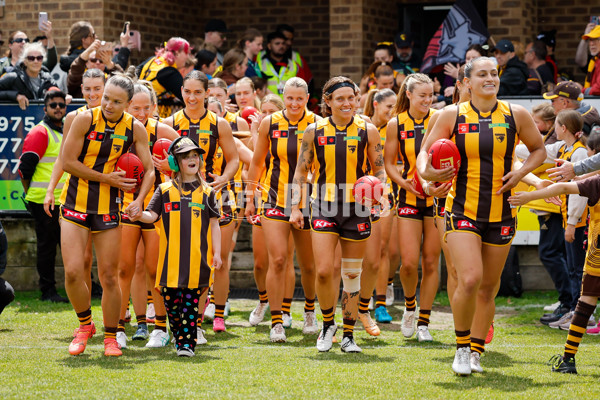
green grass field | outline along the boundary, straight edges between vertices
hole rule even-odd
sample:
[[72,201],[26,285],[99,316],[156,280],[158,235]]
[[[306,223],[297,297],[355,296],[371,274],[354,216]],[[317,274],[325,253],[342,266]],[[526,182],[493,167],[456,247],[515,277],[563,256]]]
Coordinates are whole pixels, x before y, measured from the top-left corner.
[[[359,327],[355,334],[363,354],[342,354],[337,344],[329,353],[319,353],[315,347],[316,337],[302,336],[302,302],[295,302],[292,307],[294,321],[292,329],[287,329],[288,343],[271,345],[268,336],[270,325],[266,322],[251,328],[246,321],[256,302],[252,300],[232,300],[232,313],[227,321],[227,332],[217,335],[207,328],[208,345],[197,347],[195,358],[177,358],[172,347],[146,350],[144,341],[130,342],[122,357],[109,359],[103,356],[102,334],[95,335],[82,356],[69,356],[67,349],[77,319],[70,305],[55,305],[38,301],[36,293],[18,293],[17,299],[0,316],[0,399],[188,398],[283,399],[371,399],[532,398],[595,397],[600,387],[600,338],[586,335],[577,358],[579,376],[551,373],[547,362],[552,355],[562,352],[567,332],[548,329],[538,322],[543,306],[554,301],[550,293],[530,293],[519,299],[499,297],[494,341],[488,346],[482,362],[484,374],[462,377],[454,376],[450,368],[455,350],[451,315],[445,293],[439,294],[432,315],[431,331],[434,337],[434,343],[420,344],[414,339],[405,339],[400,332],[401,309],[397,303],[390,309],[395,322],[382,326],[382,336],[372,339]],[[100,301],[93,301],[93,315],[97,325],[101,326]],[[135,328],[128,325],[127,333],[130,338]]]

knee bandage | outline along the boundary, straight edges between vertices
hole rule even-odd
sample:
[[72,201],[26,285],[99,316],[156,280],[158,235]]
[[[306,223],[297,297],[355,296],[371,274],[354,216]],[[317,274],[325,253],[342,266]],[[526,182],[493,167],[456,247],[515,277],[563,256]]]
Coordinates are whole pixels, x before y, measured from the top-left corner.
[[354,293],[360,291],[360,278],[363,260],[364,259],[352,259],[342,258],[341,269],[341,276],[343,283],[343,290],[348,293]]

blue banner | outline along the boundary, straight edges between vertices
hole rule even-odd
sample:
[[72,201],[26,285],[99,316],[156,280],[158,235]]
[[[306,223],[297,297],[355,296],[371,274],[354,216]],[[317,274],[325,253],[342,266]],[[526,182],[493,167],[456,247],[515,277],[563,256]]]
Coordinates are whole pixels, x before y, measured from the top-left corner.
[[[28,132],[44,118],[43,102],[37,102],[31,101],[26,110],[21,110],[17,104],[0,104],[0,210],[4,211],[9,210],[26,210],[21,198],[24,194],[18,173],[18,166],[20,157],[22,152],[23,142]],[[86,103],[79,101],[76,103],[71,103],[67,108],[67,112],[74,110]]]

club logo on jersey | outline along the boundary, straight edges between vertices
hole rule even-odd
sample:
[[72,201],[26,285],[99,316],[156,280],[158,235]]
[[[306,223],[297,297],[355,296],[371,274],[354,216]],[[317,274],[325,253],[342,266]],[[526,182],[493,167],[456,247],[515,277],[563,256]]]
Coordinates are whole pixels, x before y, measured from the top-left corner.
[[204,138],[200,139],[200,142],[202,146],[206,146],[208,143],[208,139]]
[[85,221],[88,215],[89,214],[83,213],[81,213],[67,209],[63,208],[65,217],[70,217],[78,219],[82,221]]
[[411,131],[401,131],[400,134],[400,139],[402,140],[411,139],[415,137],[415,131],[413,130],[409,130]]
[[470,222],[466,220],[460,220],[462,221],[458,221],[457,227],[459,228],[457,229],[476,229],[476,227]]
[[318,219],[313,221],[313,228],[316,229],[320,229],[334,227],[337,225],[333,222]]
[[418,212],[418,210],[414,208],[410,207],[402,207],[398,209],[398,214],[399,216],[408,215],[416,215]]
[[193,214],[195,218],[198,218],[200,214],[200,210],[196,209],[193,209]]
[[103,141],[105,137],[105,133],[103,132],[92,131],[87,135],[87,139],[89,140],[96,141]]
[[219,159],[224,155],[220,152],[219,152],[217,153],[216,153],[214,157],[217,159]]
[[479,123],[459,123],[458,126],[458,133],[460,134],[475,133],[479,133],[480,128],[479,127]]
[[356,146],[354,145],[350,145],[349,144],[348,149],[352,154],[354,154],[356,150]]
[[273,133],[272,138],[288,138],[289,133],[287,132],[289,131],[281,130],[274,130]]
[[514,228],[510,226],[502,226],[501,229],[501,236],[512,236],[514,233]]
[[504,140],[506,136],[506,134],[504,133],[495,133],[494,135],[496,139],[499,143],[502,143]]
[[365,232],[369,230],[370,226],[370,224],[368,223],[360,223],[356,225],[359,232]]
[[322,137],[318,137],[318,144],[322,146],[327,145],[332,145],[336,143],[336,137],[332,136],[327,137],[325,136],[320,136]]
[[265,216],[270,217],[286,217],[286,216],[281,210],[274,208],[273,208],[265,211]]
[[116,153],[120,152],[120,151],[122,147],[121,145],[115,144],[113,146],[115,152],[118,152]]

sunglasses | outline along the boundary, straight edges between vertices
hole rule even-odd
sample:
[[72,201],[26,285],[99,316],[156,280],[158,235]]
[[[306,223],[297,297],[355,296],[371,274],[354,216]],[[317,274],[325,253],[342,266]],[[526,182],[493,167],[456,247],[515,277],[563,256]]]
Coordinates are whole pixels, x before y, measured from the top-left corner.
[[95,64],[98,63],[103,63],[103,61],[101,59],[97,58],[90,58],[89,60],[90,62]]
[[38,56],[27,56],[26,59],[31,62],[36,61],[40,62],[43,61],[44,57],[45,56],[40,55]]
[[52,102],[50,103],[48,103],[48,107],[53,108],[61,107],[59,108],[63,109],[66,108],[66,103]]
[[10,41],[10,43],[20,43],[24,42],[25,43],[29,43],[29,39],[27,38],[15,38]]

